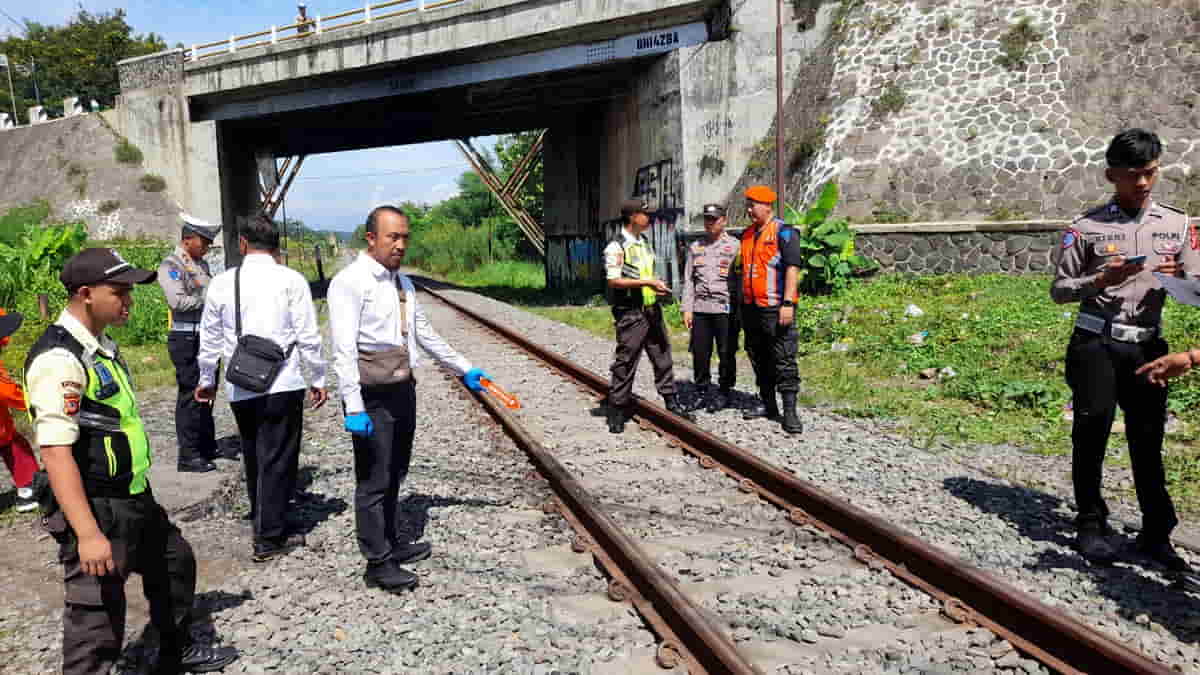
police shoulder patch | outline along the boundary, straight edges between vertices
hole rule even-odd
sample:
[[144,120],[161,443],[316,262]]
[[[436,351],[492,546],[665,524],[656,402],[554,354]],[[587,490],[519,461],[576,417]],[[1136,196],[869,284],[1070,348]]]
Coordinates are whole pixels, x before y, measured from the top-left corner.
[[179,280],[181,276],[177,268],[171,268],[168,274],[171,280]]
[[1064,233],[1062,241],[1062,247],[1065,249],[1069,248],[1075,244],[1079,237],[1079,232],[1073,228],[1070,228]]

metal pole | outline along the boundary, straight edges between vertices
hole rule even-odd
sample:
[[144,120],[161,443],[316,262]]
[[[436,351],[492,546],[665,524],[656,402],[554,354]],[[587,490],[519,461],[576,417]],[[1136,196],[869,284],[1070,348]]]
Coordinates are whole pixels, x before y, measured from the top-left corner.
[[14,118],[14,125],[19,126],[19,118],[17,114],[17,109],[15,97],[15,92],[11,75],[12,69],[12,64],[10,60],[5,69],[6,70],[10,87],[10,94]]
[[35,99],[38,106],[42,105],[40,97],[40,92],[38,84],[36,62],[31,56],[31,71],[35,92]]
[[784,144],[783,137],[784,115],[783,80],[784,75],[783,62],[783,29],[782,10],[783,0],[776,0],[777,25],[776,30],[776,90],[777,108],[776,131],[776,189],[777,195],[776,214],[782,214],[784,205]]

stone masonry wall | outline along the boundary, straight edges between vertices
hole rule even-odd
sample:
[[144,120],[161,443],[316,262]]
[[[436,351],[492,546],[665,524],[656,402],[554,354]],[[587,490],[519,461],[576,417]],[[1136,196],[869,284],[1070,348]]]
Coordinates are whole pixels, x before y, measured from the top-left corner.
[[997,273],[1002,272],[1042,274],[1051,273],[1056,261],[1054,255],[1060,230],[1010,232],[912,233],[859,233],[856,237],[856,251],[879,262],[882,271],[919,274],[968,273]]
[[[1111,189],[1103,178],[1103,152],[1113,134],[1126,127],[1141,126],[1158,132],[1165,144],[1158,199],[1200,211],[1200,40],[1200,4],[1195,0],[1132,2],[1102,0],[843,0],[839,10],[844,14],[830,89],[832,108],[824,128],[823,145],[807,173],[802,197],[810,200],[825,181],[837,178],[844,194],[840,214],[871,223],[881,209],[902,212],[912,220],[980,220],[1004,211],[1017,218],[1068,219],[1105,198]],[[1025,65],[1011,68],[1001,65],[1002,39],[1025,18],[1039,38],[1028,43]]]

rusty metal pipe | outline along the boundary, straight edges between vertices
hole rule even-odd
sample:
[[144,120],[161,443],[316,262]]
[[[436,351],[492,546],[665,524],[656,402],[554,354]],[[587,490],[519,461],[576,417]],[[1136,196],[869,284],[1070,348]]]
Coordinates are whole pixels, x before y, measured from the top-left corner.
[[[1126,673],[1168,675],[1173,671],[1078,621],[1066,613],[1046,605],[996,577],[929,544],[898,527],[776,467],[641,398],[635,397],[634,411],[645,420],[707,454],[760,489],[800,509],[868,546],[878,555],[904,567],[948,595],[958,599],[1000,627],[1050,655],[1054,659],[1088,673]],[[600,393],[607,393],[609,383],[604,378],[431,290],[423,281],[421,288],[533,354],[561,372]]]

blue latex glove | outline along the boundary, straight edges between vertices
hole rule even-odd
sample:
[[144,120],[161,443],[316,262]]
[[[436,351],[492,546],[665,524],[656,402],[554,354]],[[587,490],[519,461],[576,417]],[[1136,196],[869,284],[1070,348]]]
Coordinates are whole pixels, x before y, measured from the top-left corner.
[[469,389],[477,392],[483,389],[480,379],[485,378],[491,381],[493,378],[480,368],[472,368],[463,376],[463,380]]
[[345,416],[344,427],[346,431],[358,436],[368,438],[373,435],[373,424],[368,414],[363,412]]

